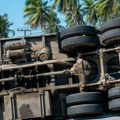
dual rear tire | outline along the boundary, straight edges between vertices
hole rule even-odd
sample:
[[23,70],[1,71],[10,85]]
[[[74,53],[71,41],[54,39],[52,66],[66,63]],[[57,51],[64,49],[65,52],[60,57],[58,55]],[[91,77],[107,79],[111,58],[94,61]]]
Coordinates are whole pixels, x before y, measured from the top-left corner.
[[108,97],[110,100],[108,104],[109,108],[109,110],[113,111],[118,112],[120,111],[120,87],[113,87],[115,88],[111,88],[108,92]]
[[67,52],[76,50],[77,49],[84,49],[85,52],[89,46],[90,49],[91,48],[96,48],[99,44],[99,37],[97,36],[97,32],[94,27],[90,26],[73,26],[75,27],[71,27],[60,32],[60,33],[61,49]]
[[[100,114],[104,113],[103,104],[103,98],[101,93],[99,92],[87,92],[83,93],[79,93],[68,95],[66,98],[66,102],[68,106],[67,111],[67,115],[71,117],[74,117],[84,115],[93,115]],[[115,87],[108,90],[108,98],[110,101],[108,103],[109,110],[110,110],[114,112],[120,112],[120,87]]]
[[102,94],[98,92],[86,92],[84,93],[80,93],[68,95],[66,98],[66,102],[69,107],[67,109],[67,115],[71,117],[73,117],[81,115],[90,115],[99,114],[103,113],[102,96]]
[[61,31],[60,34],[60,39],[61,49],[67,52],[76,50],[77,49],[82,49],[84,51],[88,50],[89,47],[89,52],[91,48],[96,48],[100,45],[98,44],[101,43],[104,45],[109,46],[114,46],[119,44],[120,40],[120,19],[113,19],[108,21],[107,21],[102,25],[100,30],[101,32],[100,41],[99,38],[97,35],[97,31],[94,27],[90,26],[77,26],[71,27]]
[[101,29],[101,37],[100,42],[105,45],[110,46],[114,46],[119,44],[120,40],[120,19],[114,19],[110,20],[106,22],[102,25],[100,31]]

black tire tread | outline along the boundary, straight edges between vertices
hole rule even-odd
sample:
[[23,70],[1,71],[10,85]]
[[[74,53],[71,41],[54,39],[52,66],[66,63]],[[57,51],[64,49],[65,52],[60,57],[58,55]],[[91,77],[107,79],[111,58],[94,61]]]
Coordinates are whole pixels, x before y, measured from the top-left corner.
[[73,116],[84,115],[94,114],[98,114],[103,113],[103,108],[102,104],[85,104],[83,105],[78,105],[72,106],[67,108],[67,113],[69,116]]
[[112,100],[109,102],[109,110],[114,111],[120,111],[120,98]]
[[101,39],[101,43],[108,45],[109,44],[115,43],[116,41],[120,41],[120,28],[116,29],[110,30],[102,34]]
[[99,37],[97,36],[76,36],[72,37],[65,39],[61,42],[61,48],[66,51],[72,51],[72,50],[77,48],[80,47],[96,47],[99,43]]
[[120,19],[112,19],[107,21],[103,24],[102,25],[100,31],[103,33],[110,30],[118,28],[120,28]]
[[113,87],[115,88],[110,88],[112,89],[108,90],[108,98],[111,99],[119,98],[120,96],[120,87]]
[[90,26],[73,26],[75,27],[70,27],[64,30],[60,31],[60,37],[62,40],[67,38],[75,36],[78,36],[81,35],[79,36],[84,35],[92,36],[96,35],[96,31],[97,32],[94,27]]
[[98,92],[87,92],[83,93],[79,93],[68,95],[66,98],[66,103],[70,105],[81,104],[88,103],[86,104],[92,103],[101,102],[102,100],[102,93]]

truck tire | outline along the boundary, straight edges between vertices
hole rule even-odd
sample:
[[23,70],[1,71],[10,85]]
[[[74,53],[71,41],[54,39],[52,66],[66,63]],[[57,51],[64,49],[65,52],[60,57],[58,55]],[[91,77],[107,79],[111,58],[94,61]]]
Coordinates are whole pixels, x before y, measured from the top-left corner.
[[66,98],[66,103],[69,105],[81,104],[88,103],[86,104],[92,103],[101,102],[102,100],[102,94],[99,92],[87,92],[83,93],[79,93],[68,95]]
[[120,28],[120,19],[111,19],[113,20],[109,20],[104,23],[101,27],[101,30],[100,28],[101,33],[103,33],[110,30],[118,28]]
[[71,51],[79,47],[97,47],[99,43],[99,37],[97,36],[76,36],[72,37],[65,39],[61,42],[61,48],[66,51]]
[[120,28],[116,29],[110,30],[102,34],[101,39],[101,43],[106,44],[106,45],[115,43],[116,41],[120,41]]
[[112,100],[109,102],[109,110],[114,111],[120,111],[120,98]]
[[88,115],[95,114],[99,114],[103,113],[103,108],[102,104],[86,104],[82,105],[78,105],[72,106],[67,108],[67,115],[71,116],[72,117],[80,115]]
[[94,27],[90,26],[73,26],[75,27],[71,27],[61,31],[60,34],[61,41],[62,40],[70,37],[77,36],[86,35],[91,36],[95,36],[97,32],[96,31]]
[[108,91],[108,98],[111,99],[120,98],[120,87],[116,87],[112,88],[109,90]]

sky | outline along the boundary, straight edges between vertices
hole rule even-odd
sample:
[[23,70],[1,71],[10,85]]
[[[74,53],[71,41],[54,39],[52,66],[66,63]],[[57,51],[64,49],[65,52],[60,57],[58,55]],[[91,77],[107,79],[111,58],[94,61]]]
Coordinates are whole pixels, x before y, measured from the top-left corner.
[[8,20],[14,24],[9,28],[12,29],[15,31],[15,34],[16,32],[15,36],[19,36],[23,35],[23,33],[18,31],[17,32],[17,28],[27,27],[24,25],[25,21],[23,16],[24,16],[23,10],[25,6],[25,4],[24,6],[25,0],[1,0],[0,3],[0,15],[2,15],[6,13],[8,14]]
[[[25,5],[25,0],[1,0],[0,3],[0,15],[2,15],[6,13],[8,14],[8,20],[14,24],[9,28],[12,29],[15,31],[15,36],[23,36],[23,32],[17,31],[17,29],[26,28],[29,26],[25,25],[25,20],[23,16],[24,16],[24,12],[23,12]],[[28,31],[27,35],[42,34],[43,33],[38,32],[38,30],[35,31],[29,32]]]

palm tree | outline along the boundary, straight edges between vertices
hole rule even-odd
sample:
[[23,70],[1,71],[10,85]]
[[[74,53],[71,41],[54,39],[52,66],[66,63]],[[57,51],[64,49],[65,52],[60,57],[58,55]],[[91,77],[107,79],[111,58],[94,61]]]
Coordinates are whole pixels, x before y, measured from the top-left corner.
[[57,8],[58,11],[64,14],[66,18],[67,26],[72,26],[80,24],[83,24],[83,20],[80,7],[80,3],[79,0],[54,0],[54,2],[52,6],[52,10],[53,9]]
[[119,11],[120,7],[119,3],[120,5],[119,0],[100,0],[96,3],[95,7],[98,11],[98,15],[101,17],[102,21],[105,21],[109,19],[115,18],[120,16],[120,12]]
[[53,33],[58,31],[59,29],[59,27],[64,27],[58,24],[60,24],[60,21],[57,17],[57,13],[53,11],[52,11],[48,14],[50,14],[51,17],[52,15],[52,20],[53,22],[49,24],[49,23],[46,24],[45,33]]
[[47,6],[47,2],[48,4],[47,0],[46,2],[42,2],[42,0],[26,0],[25,4],[26,6],[24,10],[25,14],[24,17],[27,18],[26,24],[30,25],[32,29],[33,28],[36,29],[38,27],[42,27],[40,28],[45,29],[46,25],[46,24],[54,22],[52,20],[52,18],[49,13],[51,12],[51,10],[50,6]]
[[83,15],[83,9],[82,11],[81,6],[79,0],[78,1],[74,0],[71,0],[68,5],[68,11],[66,13],[66,20],[68,24],[68,26],[82,25],[84,24]]
[[8,37],[9,33],[12,33],[12,37],[15,33],[14,30],[9,29],[10,26],[14,24],[8,21],[8,17],[7,14],[3,14],[5,15],[0,15],[0,38]]
[[66,12],[69,2],[73,0],[50,0],[55,2],[53,3],[52,8],[53,9],[57,8],[58,11],[64,13]]
[[68,8],[68,11],[66,11],[66,20],[67,26],[71,26],[82,25],[84,24],[83,18],[83,14],[81,10],[81,6],[75,6],[77,7]]
[[95,26],[98,21],[99,17],[97,13],[97,10],[94,5],[95,5],[95,1],[97,0],[84,0],[83,3],[83,8],[82,8],[84,12],[86,24],[89,24]]

